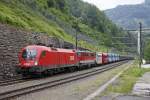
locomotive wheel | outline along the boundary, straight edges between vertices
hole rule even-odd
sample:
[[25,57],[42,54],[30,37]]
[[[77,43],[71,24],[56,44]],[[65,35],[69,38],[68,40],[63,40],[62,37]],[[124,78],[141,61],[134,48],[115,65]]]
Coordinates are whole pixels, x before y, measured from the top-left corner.
[[48,75],[50,75],[50,76],[54,74],[54,70],[50,70],[52,69],[48,70]]
[[75,67],[69,67],[69,71],[72,72],[74,72],[75,71]]
[[48,76],[49,74],[48,70],[46,70],[41,73],[45,76]]

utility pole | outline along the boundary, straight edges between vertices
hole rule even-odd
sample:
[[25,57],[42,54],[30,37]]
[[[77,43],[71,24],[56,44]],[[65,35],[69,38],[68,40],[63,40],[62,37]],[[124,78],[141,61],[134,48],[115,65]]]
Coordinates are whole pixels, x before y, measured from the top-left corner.
[[76,30],[76,44],[75,42],[76,46],[76,51],[78,48],[78,39],[77,35],[78,37],[77,32]]
[[138,30],[136,29],[125,30],[127,31],[138,32],[138,43],[137,50],[138,54],[139,66],[141,69],[142,60],[144,53],[144,49],[143,48],[144,42],[142,40],[142,36],[143,38],[142,32],[150,32],[150,28],[144,28],[143,29],[142,24],[140,21],[139,25],[139,29]]
[[75,48],[77,51],[78,47],[78,33],[79,29],[78,24],[78,20],[77,20],[73,23],[73,27],[75,30]]
[[139,59],[139,66],[141,69],[142,59],[142,23],[140,21],[139,25],[140,25],[139,29],[140,27],[138,34],[138,47]]

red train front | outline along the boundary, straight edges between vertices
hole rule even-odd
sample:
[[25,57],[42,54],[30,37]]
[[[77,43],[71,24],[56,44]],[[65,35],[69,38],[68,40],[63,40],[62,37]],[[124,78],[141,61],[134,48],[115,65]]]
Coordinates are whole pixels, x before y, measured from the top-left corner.
[[40,56],[40,52],[39,54],[40,50],[35,46],[29,46],[27,47],[22,49],[19,55],[19,62],[20,62],[19,66],[22,68],[30,68],[32,66],[37,66],[38,64],[38,59]]

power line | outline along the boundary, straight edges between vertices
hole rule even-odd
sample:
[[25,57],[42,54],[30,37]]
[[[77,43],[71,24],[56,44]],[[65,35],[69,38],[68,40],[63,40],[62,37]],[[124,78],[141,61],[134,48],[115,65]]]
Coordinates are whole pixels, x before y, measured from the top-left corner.
[[128,37],[111,37],[114,38],[130,38]]
[[111,43],[114,44],[131,44],[135,45],[137,43]]
[[[133,32],[137,31],[138,33],[139,29],[126,29],[123,31],[135,31]],[[142,28],[141,32],[142,30],[142,32],[145,31],[150,31],[150,28]]]

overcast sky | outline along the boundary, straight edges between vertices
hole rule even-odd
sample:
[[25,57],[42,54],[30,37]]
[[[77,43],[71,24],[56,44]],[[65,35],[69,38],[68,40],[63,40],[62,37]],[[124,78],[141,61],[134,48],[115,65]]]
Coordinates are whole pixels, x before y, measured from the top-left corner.
[[113,8],[119,5],[132,4],[138,4],[144,2],[144,0],[82,0],[90,3],[91,3],[95,5],[102,10]]

